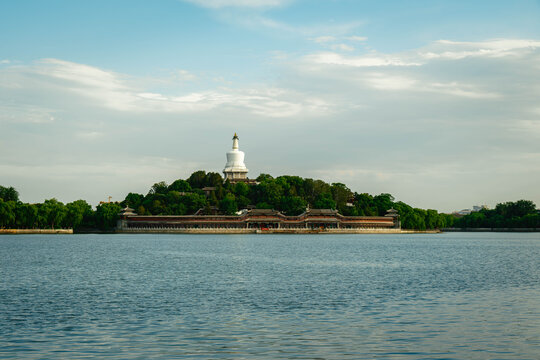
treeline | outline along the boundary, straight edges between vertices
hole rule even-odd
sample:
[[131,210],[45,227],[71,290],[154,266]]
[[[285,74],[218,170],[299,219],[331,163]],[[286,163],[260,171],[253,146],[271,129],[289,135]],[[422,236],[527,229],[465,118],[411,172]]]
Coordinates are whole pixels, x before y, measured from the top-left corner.
[[212,172],[196,171],[187,179],[179,179],[169,184],[162,182],[154,184],[146,194],[129,193],[121,203],[105,203],[98,205],[95,211],[85,200],[79,200],[66,204],[53,199],[47,200],[40,204],[26,204],[19,201],[16,189],[0,187],[0,228],[72,228],[76,230],[95,229],[109,230],[115,227],[118,214],[122,207],[129,206],[141,215],[184,215],[193,214],[202,208],[202,214],[232,214],[249,206],[257,208],[276,209],[287,215],[298,215],[305,211],[307,207],[336,209],[342,214],[348,216],[384,216],[389,208],[395,208],[399,212],[403,228],[407,229],[426,230],[453,226],[454,217],[446,214],[440,214],[435,210],[425,210],[412,207],[400,201],[395,202],[393,196],[386,193],[375,195],[353,192],[343,183],[332,183],[295,176],[280,176],[275,178],[267,174],[261,174],[257,179],[258,185],[249,185],[242,183],[233,184],[224,180],[220,174]]
[[470,214],[457,219],[454,226],[457,228],[540,228],[540,214],[536,208],[534,202],[527,200],[520,200],[515,202],[510,202],[500,203],[496,205],[495,209],[482,209],[477,212],[473,212]]
[[540,227],[540,216],[533,202],[524,200],[499,204],[492,210],[485,209],[460,218],[449,214],[443,214],[431,209],[426,210],[413,207],[400,201],[395,201],[391,194],[383,193],[375,196],[365,193],[353,192],[343,183],[332,183],[295,176],[280,176],[275,178],[267,174],[261,174],[257,179],[258,184],[250,185],[243,183],[232,184],[224,180],[220,174],[212,172],[196,171],[187,179],[178,179],[170,184],[159,182],[153,185],[147,194],[129,193],[124,200],[118,203],[103,203],[98,205],[95,211],[85,200],[79,200],[65,204],[54,199],[46,200],[42,203],[29,204],[19,201],[19,195],[13,187],[0,187],[0,228],[72,228],[78,231],[93,229],[109,230],[115,227],[119,212],[126,206],[133,208],[139,215],[184,215],[193,214],[202,208],[202,214],[233,214],[248,207],[275,209],[287,215],[298,215],[305,211],[307,207],[336,209],[342,214],[348,216],[383,216],[391,207],[398,211],[403,229],[426,230],[453,227],[465,228],[484,227],[490,228],[513,227]]
[[180,215],[193,214],[199,209],[203,209],[203,213],[209,214],[217,210],[223,214],[232,214],[251,205],[258,208],[276,209],[287,215],[298,215],[305,211],[307,206],[311,208],[327,208],[336,209],[342,214],[348,216],[384,216],[389,208],[395,208],[400,214],[403,228],[410,229],[425,230],[453,226],[453,215],[441,214],[434,210],[425,210],[412,207],[400,201],[395,203],[392,195],[384,193],[375,196],[365,193],[353,192],[343,183],[332,183],[295,176],[280,176],[275,178],[267,174],[262,174],[256,179],[259,184],[249,185],[242,183],[232,184],[228,181],[224,181],[220,174],[212,172],[198,171],[185,180],[179,179],[169,185],[164,182],[155,183],[147,194],[129,193],[120,205],[132,207],[140,215]]
[[85,200],[78,200],[65,204],[54,199],[45,200],[43,203],[33,204],[24,203],[20,201],[18,192],[12,187],[6,187],[0,186],[0,228],[47,229],[45,228],[57,229],[61,228],[86,229],[100,229],[105,230],[112,229],[116,224],[117,214],[121,211],[121,206],[116,203],[107,203],[98,205],[95,211],[92,208]]

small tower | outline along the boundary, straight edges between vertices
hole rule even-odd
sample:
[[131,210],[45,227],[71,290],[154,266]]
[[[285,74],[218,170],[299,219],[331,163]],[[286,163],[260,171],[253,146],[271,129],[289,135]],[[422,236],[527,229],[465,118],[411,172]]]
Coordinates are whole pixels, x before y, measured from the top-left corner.
[[226,153],[227,162],[223,171],[226,180],[228,179],[232,183],[243,181],[247,181],[247,176],[248,170],[244,162],[245,153],[239,150],[239,138],[235,132],[233,140],[232,150]]

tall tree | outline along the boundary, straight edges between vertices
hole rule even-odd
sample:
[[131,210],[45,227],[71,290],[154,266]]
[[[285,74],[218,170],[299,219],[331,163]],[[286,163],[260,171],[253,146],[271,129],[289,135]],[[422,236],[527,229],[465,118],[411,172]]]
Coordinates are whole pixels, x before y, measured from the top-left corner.
[[166,182],[162,181],[161,182],[155,183],[152,187],[149,192],[149,194],[166,194],[168,191],[168,186]]
[[65,205],[54,198],[46,200],[41,205],[38,210],[38,216],[42,223],[41,226],[44,228],[49,227],[52,229],[58,228],[61,226],[64,219],[67,214],[67,211]]
[[238,212],[238,206],[234,195],[229,193],[219,202],[219,207],[222,212],[228,215],[233,215],[237,210]]
[[16,205],[15,201],[4,201],[0,198],[0,228],[9,228],[14,227],[16,218],[15,217],[15,211]]
[[207,182],[206,172],[202,170],[200,170],[191,174],[191,175],[187,180],[187,181],[193,189],[201,189],[205,187]]
[[88,225],[93,214],[91,206],[84,200],[77,200],[70,203],[66,204],[66,216],[64,222],[65,226],[73,228],[75,230],[79,229],[82,225],[86,223]]
[[169,191],[188,192],[192,190],[190,185],[187,181],[180,179],[178,179],[171,184],[168,189]]
[[118,215],[122,209],[120,205],[116,203],[104,203],[97,206],[95,216],[96,220],[96,224],[100,229],[105,230],[109,230],[114,228],[118,219]]
[[19,201],[19,194],[16,189],[12,187],[8,187],[0,186],[0,198],[4,201],[12,201],[16,202]]

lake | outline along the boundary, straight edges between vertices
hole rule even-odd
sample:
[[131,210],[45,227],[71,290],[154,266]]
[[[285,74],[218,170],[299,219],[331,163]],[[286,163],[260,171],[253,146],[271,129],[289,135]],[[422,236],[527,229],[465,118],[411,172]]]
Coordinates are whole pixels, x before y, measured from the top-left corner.
[[105,235],[0,235],[0,358],[35,359],[84,358],[146,359],[200,358],[227,359],[538,359],[540,352],[540,233],[446,233],[441,234],[373,235],[223,235],[127,234]]

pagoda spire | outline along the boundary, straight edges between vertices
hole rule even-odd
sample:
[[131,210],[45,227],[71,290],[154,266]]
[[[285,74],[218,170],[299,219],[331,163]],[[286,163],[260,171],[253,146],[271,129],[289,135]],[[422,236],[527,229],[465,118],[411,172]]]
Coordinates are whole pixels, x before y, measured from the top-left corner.
[[239,139],[235,131],[233,139],[233,144],[232,148],[233,150],[237,150],[239,149],[238,142]]

